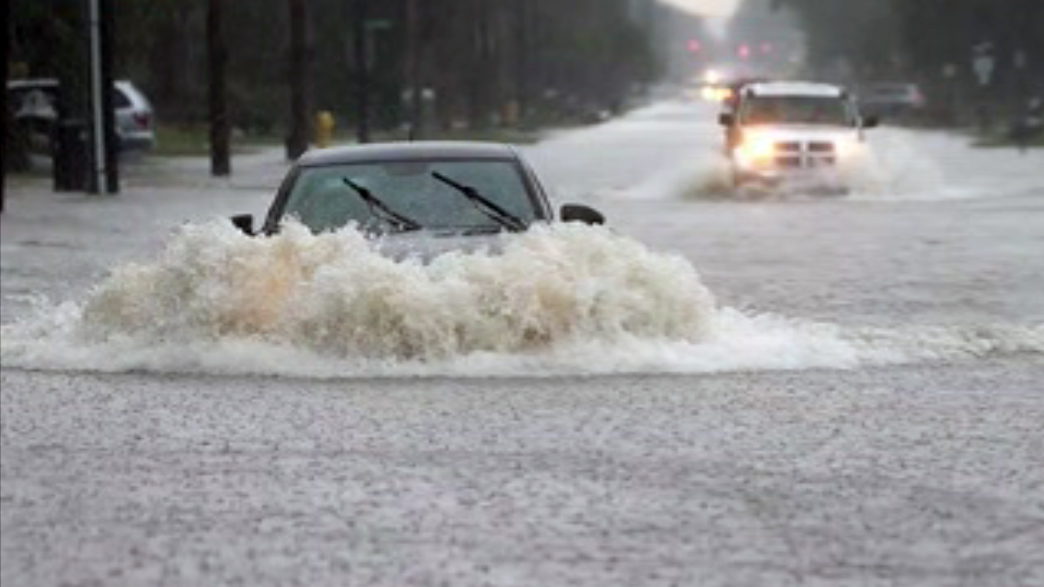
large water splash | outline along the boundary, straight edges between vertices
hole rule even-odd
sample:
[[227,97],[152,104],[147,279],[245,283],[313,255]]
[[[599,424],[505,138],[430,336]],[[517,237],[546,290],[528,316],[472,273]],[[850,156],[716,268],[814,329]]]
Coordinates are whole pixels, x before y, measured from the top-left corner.
[[352,229],[318,236],[292,224],[276,237],[248,238],[224,223],[183,226],[156,262],[119,267],[82,302],[43,307],[34,317],[4,327],[0,351],[5,366],[52,369],[270,374],[321,377],[444,374],[493,375],[636,372],[699,372],[764,369],[848,368],[864,364],[972,357],[995,353],[1044,352],[1044,327],[949,328],[894,330],[851,329],[770,315],[752,315],[718,306],[690,263],[681,257],[654,252],[633,240],[596,226],[558,225],[500,238],[489,251],[448,253],[426,262],[419,258],[396,261],[377,252],[374,243]]

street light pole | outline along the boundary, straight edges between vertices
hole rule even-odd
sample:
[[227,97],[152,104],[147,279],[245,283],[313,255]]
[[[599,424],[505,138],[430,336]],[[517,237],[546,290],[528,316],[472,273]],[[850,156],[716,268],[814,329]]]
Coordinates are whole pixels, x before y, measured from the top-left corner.
[[88,0],[89,4],[90,66],[92,117],[93,157],[93,167],[89,182],[88,189],[89,193],[101,193],[108,176],[106,149],[106,135],[103,96],[104,82],[102,72],[102,48],[99,0]]

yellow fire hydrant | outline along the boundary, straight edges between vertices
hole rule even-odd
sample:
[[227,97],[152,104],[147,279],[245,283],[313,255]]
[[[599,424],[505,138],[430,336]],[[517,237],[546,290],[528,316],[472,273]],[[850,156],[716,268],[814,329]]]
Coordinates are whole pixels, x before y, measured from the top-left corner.
[[315,126],[315,143],[318,148],[326,148],[330,146],[332,142],[335,124],[335,120],[332,114],[328,111],[324,111],[317,112]]

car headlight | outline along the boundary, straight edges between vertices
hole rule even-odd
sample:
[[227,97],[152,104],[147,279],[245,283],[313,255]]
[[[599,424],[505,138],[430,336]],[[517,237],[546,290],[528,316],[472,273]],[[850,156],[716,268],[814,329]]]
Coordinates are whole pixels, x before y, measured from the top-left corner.
[[737,149],[737,160],[741,165],[748,166],[762,164],[769,162],[775,156],[775,144],[772,140],[767,138],[753,136],[755,137],[745,137],[743,141]]

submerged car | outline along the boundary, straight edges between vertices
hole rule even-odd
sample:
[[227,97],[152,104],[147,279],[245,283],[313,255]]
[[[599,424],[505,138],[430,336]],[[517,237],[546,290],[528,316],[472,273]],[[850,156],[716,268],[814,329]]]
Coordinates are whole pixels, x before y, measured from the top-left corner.
[[735,187],[758,185],[771,187],[790,184],[841,193],[847,189],[838,169],[842,162],[862,149],[865,142],[864,130],[877,125],[876,117],[862,117],[852,97],[841,87],[829,84],[805,82],[767,82],[745,85],[737,98],[734,110],[720,114],[719,121],[726,129],[726,154],[731,162]]
[[[273,235],[291,218],[317,234],[352,227],[378,239],[382,251],[398,258],[412,254],[429,257],[451,250],[472,250],[487,245],[495,234],[526,231],[534,225],[556,221],[547,193],[533,170],[516,148],[504,144],[463,142],[414,142],[373,144],[309,151],[290,168],[261,226],[255,229],[253,215],[239,215],[232,218],[234,224],[249,235]],[[586,205],[568,204],[561,207],[557,220],[598,224],[605,223],[602,214]]]

